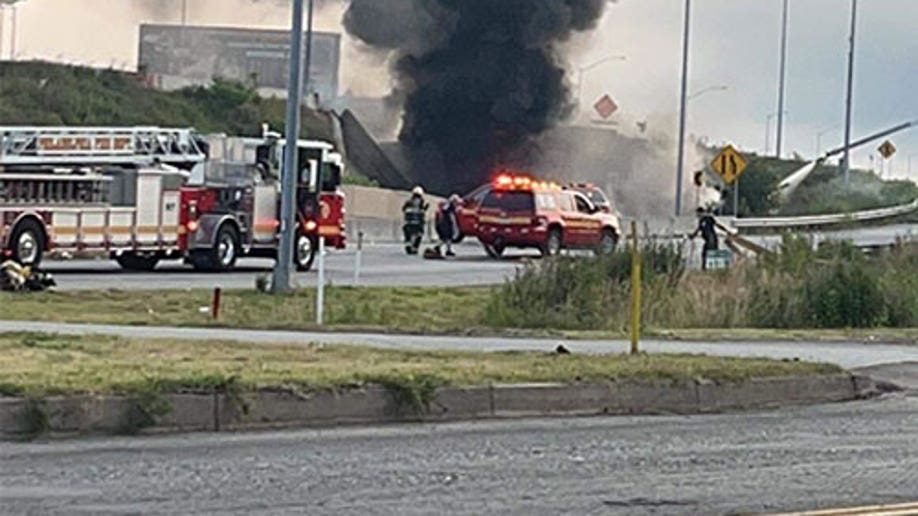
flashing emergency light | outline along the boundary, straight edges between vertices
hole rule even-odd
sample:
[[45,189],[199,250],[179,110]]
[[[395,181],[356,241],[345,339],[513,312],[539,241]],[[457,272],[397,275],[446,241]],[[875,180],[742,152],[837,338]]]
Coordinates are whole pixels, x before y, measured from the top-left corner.
[[509,172],[501,172],[493,179],[493,184],[496,188],[505,189],[534,190],[532,189],[549,190],[559,190],[562,188],[556,182],[548,181],[538,180],[530,176],[522,174],[516,174]]

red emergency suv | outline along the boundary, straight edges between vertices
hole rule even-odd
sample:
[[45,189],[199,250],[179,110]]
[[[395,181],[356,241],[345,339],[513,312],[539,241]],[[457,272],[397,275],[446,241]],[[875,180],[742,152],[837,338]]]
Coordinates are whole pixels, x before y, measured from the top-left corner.
[[[604,211],[593,203],[585,193],[523,175],[499,174],[491,184],[480,188],[466,198],[463,208],[472,211],[468,201],[478,194],[480,202],[474,212],[476,225],[473,233],[479,238],[489,256],[500,257],[506,248],[537,248],[544,255],[556,255],[563,249],[592,249],[598,254],[607,254],[613,251],[621,235],[620,219],[614,210]],[[460,227],[463,216],[460,210]],[[467,213],[465,218],[471,218],[471,214]]]

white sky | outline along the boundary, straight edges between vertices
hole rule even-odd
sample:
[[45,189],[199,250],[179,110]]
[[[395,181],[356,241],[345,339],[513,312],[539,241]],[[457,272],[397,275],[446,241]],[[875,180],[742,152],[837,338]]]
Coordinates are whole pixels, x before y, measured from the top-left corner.
[[[750,150],[764,149],[766,116],[777,109],[777,82],[781,0],[693,0],[690,92],[717,85],[728,85],[728,91],[714,91],[689,102],[689,133],[710,137],[713,142],[730,141]],[[607,63],[585,74],[583,97],[587,106],[607,91],[621,105],[621,122],[648,119],[660,130],[674,132],[678,102],[683,0],[621,0],[609,10],[598,31],[573,42],[572,66],[587,64],[612,54],[625,54],[628,61]],[[823,135],[823,148],[841,143],[842,135],[850,0],[791,0],[785,153],[796,151],[807,156],[814,156],[817,131],[838,126]],[[41,58],[106,66],[133,67],[136,60],[138,23],[179,21],[179,0],[27,0],[19,6],[18,55],[22,58]],[[859,136],[918,117],[918,0],[860,0],[855,85],[854,136]],[[276,0],[187,0],[191,9],[190,23],[279,28],[287,24],[288,10]],[[345,51],[341,80],[360,90],[382,90],[388,82],[383,68],[374,68],[351,47]],[[906,174],[909,156],[913,156],[912,179],[918,179],[918,129],[891,137],[900,150],[892,162],[894,176]],[[337,31],[338,13],[330,12],[320,18],[318,28]],[[855,164],[868,166],[876,144],[854,153]],[[3,31],[3,57],[9,50],[10,16],[7,9]],[[141,9],[140,3],[159,7]]]

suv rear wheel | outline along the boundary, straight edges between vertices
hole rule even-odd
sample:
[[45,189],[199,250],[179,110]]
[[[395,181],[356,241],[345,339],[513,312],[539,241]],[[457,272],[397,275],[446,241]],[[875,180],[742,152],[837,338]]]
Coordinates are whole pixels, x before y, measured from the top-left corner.
[[610,229],[605,229],[602,233],[600,240],[595,250],[595,254],[598,256],[603,256],[612,254],[614,252],[617,245],[618,239],[614,231]]
[[546,242],[541,249],[542,256],[555,256],[559,255],[563,247],[562,234],[561,229],[556,227],[551,229],[550,228]]
[[495,259],[500,259],[504,251],[504,246],[498,243],[499,244],[483,244],[484,249],[486,253],[490,258]]

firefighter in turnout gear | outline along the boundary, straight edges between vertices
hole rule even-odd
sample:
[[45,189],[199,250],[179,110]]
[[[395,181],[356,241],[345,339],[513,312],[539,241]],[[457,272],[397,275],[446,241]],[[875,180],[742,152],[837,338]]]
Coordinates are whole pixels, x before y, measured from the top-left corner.
[[424,191],[422,187],[416,186],[412,191],[411,197],[405,202],[402,208],[404,219],[403,231],[405,242],[405,249],[407,254],[412,255],[417,254],[422,241],[425,228],[426,214],[429,206],[424,197]]

